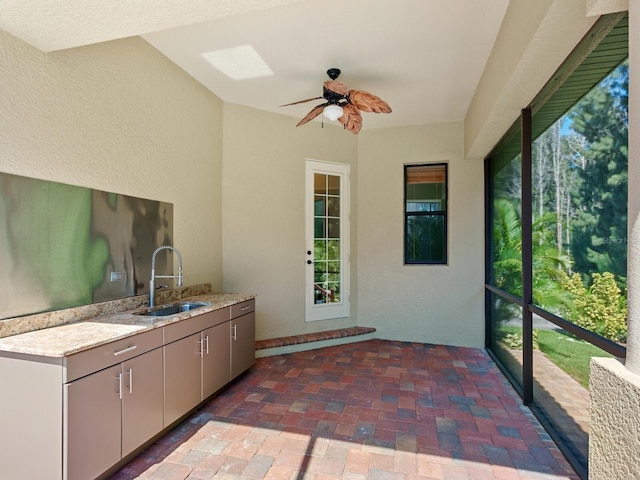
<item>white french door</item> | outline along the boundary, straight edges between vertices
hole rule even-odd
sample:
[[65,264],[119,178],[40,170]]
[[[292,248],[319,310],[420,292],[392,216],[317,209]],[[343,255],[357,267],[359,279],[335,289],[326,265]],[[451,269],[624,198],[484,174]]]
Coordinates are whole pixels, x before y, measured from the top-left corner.
[[349,165],[306,160],[306,196],[305,207],[306,249],[305,253],[306,283],[306,321],[311,321],[335,318],[348,317],[350,312],[349,295],[349,256],[350,252],[349,239],[350,226],[349,215]]

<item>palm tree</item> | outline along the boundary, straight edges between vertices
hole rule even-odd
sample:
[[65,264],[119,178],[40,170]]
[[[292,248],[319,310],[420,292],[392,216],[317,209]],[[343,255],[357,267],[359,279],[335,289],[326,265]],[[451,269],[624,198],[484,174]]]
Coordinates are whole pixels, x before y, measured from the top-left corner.
[[[555,233],[556,213],[549,212],[535,219],[532,226],[533,258],[533,303],[554,312],[561,306],[567,303],[568,299],[560,284],[559,271],[567,271],[571,262],[569,256],[558,251],[554,237]],[[493,267],[494,285],[518,297],[522,297],[522,225],[520,217],[520,213],[511,201],[504,199],[498,199],[494,201],[493,230]]]

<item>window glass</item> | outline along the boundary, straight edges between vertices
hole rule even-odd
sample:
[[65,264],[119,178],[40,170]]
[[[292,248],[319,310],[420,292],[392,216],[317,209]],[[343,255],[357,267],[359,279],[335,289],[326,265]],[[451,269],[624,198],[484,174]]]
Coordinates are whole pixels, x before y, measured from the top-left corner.
[[447,263],[447,164],[442,164],[427,165],[405,166],[405,264],[435,263],[440,264]]

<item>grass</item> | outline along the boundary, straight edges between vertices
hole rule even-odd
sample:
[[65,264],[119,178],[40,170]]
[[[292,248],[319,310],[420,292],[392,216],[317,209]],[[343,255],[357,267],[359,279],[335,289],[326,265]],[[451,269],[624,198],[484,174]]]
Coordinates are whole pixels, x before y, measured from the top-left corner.
[[[585,341],[576,338],[569,334],[557,331],[536,329],[539,350],[545,354],[551,361],[586,388],[588,389],[590,361],[591,357],[611,357],[611,355],[597,347]],[[498,334],[502,338],[509,334],[521,334],[522,330],[516,327],[501,327]],[[513,348],[512,346],[505,344],[505,348]]]

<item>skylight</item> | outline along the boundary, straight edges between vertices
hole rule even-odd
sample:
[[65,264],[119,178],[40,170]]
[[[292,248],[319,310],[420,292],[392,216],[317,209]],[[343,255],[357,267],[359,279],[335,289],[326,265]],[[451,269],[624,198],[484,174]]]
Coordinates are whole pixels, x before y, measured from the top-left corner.
[[241,80],[262,77],[272,75],[274,73],[251,45],[245,45],[231,48],[203,53],[202,56],[217,69],[232,79],[237,80]]

